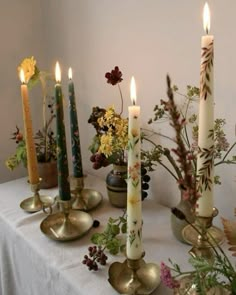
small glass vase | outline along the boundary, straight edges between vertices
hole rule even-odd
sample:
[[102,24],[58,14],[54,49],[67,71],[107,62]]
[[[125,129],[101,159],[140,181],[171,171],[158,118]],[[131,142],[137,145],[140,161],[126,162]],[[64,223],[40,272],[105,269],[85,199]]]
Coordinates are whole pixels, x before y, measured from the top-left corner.
[[106,183],[107,191],[110,203],[115,207],[124,208],[127,206],[127,184],[126,180],[127,176],[127,165],[117,165],[113,164],[113,168],[108,174],[106,178]]
[[[184,229],[188,224],[185,220],[181,220],[171,213],[171,226],[172,232],[176,239],[183,243],[187,243],[184,239],[182,235],[183,228]],[[191,223],[193,223],[195,220],[195,206],[188,200],[184,200],[181,194],[181,199],[180,201],[175,207],[180,210],[185,214],[187,220]]]

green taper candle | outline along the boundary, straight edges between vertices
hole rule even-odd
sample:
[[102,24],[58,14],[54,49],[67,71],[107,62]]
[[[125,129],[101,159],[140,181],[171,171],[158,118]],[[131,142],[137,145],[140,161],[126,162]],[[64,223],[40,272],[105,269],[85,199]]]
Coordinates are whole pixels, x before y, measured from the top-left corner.
[[81,155],[80,140],[78,123],[76,105],[75,99],[74,84],[72,80],[72,70],[70,67],[68,72],[69,82],[68,86],[69,96],[69,100],[70,104],[69,106],[70,116],[70,120],[71,140],[72,155],[73,171],[73,176],[77,178],[82,177],[83,177],[82,160]]
[[63,106],[62,94],[61,83],[61,73],[58,61],[55,68],[56,83],[55,88],[56,110],[56,116],[57,138],[57,160],[58,176],[59,198],[64,201],[70,200],[71,198],[70,192],[69,175],[66,144],[66,138],[64,121]]

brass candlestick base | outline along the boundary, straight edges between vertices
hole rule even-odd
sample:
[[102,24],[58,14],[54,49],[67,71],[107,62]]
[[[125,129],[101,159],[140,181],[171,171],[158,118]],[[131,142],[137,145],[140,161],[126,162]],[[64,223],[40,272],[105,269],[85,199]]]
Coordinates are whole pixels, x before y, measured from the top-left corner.
[[71,200],[67,201],[58,200],[60,212],[55,213],[48,216],[42,222],[40,226],[41,231],[48,237],[54,240],[59,241],[65,241],[74,240],[82,236],[87,233],[92,226],[93,222],[92,217],[87,213],[80,211],[75,211],[71,209]]
[[[213,222],[213,218],[215,218],[218,214],[218,210],[215,208],[213,208],[213,213],[211,217],[205,217],[197,216],[194,225],[199,228],[199,224],[200,226],[201,224],[206,227],[209,234],[208,237],[212,243],[216,242],[217,244],[221,244],[224,240],[224,234],[222,230],[212,224]],[[183,230],[182,233],[183,237],[187,243],[191,245],[195,245],[197,244],[199,239],[199,235],[196,230],[193,229],[191,225],[187,225]],[[210,238],[213,237],[213,239]]]
[[[199,294],[196,283],[194,282],[193,281],[193,277],[189,276],[182,277],[179,281],[180,282],[180,286],[174,290],[174,295],[184,295],[182,294],[191,295],[197,295]],[[215,286],[208,290],[206,294],[211,295],[217,295],[215,294],[224,295],[230,295],[231,293],[232,292],[226,289],[222,286]]]
[[40,182],[36,184],[31,184],[31,191],[33,192],[33,196],[28,198],[24,200],[20,203],[20,207],[25,211],[31,213],[37,212],[43,209],[44,210],[46,210],[46,208],[49,208],[50,212],[52,210],[52,206],[54,202],[54,200],[52,197],[39,194],[40,186]]
[[[210,261],[214,261],[214,253],[212,247],[219,243],[223,241],[224,237],[223,232],[219,229],[212,226],[212,222],[214,217],[218,216],[218,210],[214,208],[212,216],[208,217],[197,216],[195,221],[194,226],[197,230],[196,230],[190,225],[183,229],[183,236],[185,240],[193,245],[193,248],[189,252],[192,256],[196,257],[204,257]],[[191,230],[187,227],[191,227]]]
[[111,265],[109,269],[109,277],[108,281],[117,292],[121,294],[138,295],[145,295],[150,294],[159,286],[160,282],[160,270],[159,266],[153,263],[147,263],[141,258],[137,260],[126,259],[123,263],[116,262]]
[[80,178],[72,177],[70,182],[71,186],[71,194],[73,198],[72,209],[86,211],[86,212],[95,208],[99,205],[102,200],[102,194],[94,190],[84,188],[84,182],[83,177]]

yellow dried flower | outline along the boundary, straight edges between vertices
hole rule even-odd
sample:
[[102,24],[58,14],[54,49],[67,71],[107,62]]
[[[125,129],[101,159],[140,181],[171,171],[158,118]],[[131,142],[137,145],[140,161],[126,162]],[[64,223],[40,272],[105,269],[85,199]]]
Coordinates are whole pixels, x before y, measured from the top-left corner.
[[26,58],[22,61],[22,62],[18,67],[18,74],[20,74],[20,70],[23,69],[25,77],[26,84],[35,73],[36,63],[36,61],[32,55],[32,57]]
[[105,154],[106,156],[110,156],[112,153],[112,135],[108,133],[109,134],[104,134],[102,135],[100,140],[101,142],[101,144],[99,148],[99,152]]
[[112,120],[113,116],[114,118],[114,114],[115,112],[114,107],[109,107],[105,114],[105,116],[104,116],[106,120]]

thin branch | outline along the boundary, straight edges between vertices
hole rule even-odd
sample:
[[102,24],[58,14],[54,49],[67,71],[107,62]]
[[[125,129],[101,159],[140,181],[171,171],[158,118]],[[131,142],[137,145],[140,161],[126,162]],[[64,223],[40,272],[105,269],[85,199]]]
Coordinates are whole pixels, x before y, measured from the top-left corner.
[[220,165],[220,164],[224,163],[231,164],[236,163],[231,161],[229,162],[225,162],[225,160],[228,155],[234,147],[236,144],[236,143],[235,141],[233,145],[232,143],[232,145],[228,150],[221,161],[217,162],[214,166]]
[[121,107],[120,116],[123,112],[123,97],[121,89],[119,84],[118,82],[118,87],[120,95],[121,101]]
[[[175,143],[177,142],[172,138],[161,133],[151,130],[147,129],[142,127],[142,130],[153,133],[150,135],[152,136],[154,134],[160,136],[169,140]],[[146,140],[146,137],[145,138]]]
[[[170,151],[166,148],[163,150],[161,149],[162,154],[166,157],[174,169],[178,177],[176,177],[172,171],[165,165],[160,161],[157,162],[169,171],[168,172],[177,180],[177,181],[182,178],[182,175],[180,170],[176,164],[175,160],[173,158],[170,153]],[[144,139],[151,143],[157,148],[160,150],[160,149],[157,144],[148,138],[146,138]]]

